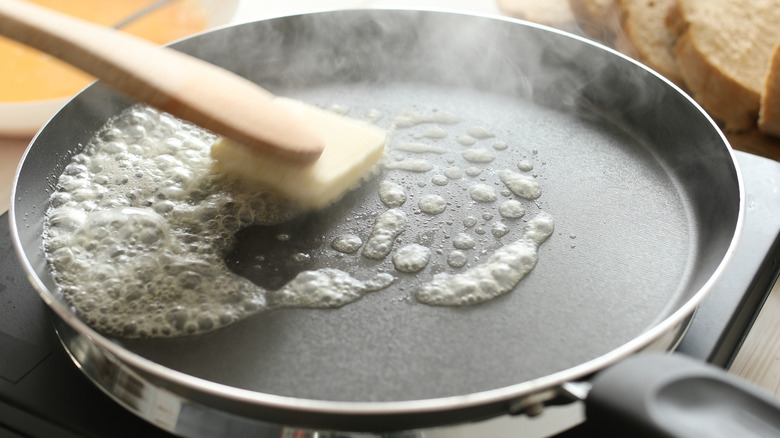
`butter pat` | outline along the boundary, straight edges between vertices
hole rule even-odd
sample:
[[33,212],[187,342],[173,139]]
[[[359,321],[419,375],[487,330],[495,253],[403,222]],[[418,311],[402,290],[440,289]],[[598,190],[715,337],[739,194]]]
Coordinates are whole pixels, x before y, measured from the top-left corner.
[[304,165],[288,162],[261,154],[228,139],[220,138],[212,145],[211,152],[215,168],[222,172],[265,186],[306,207],[313,209],[322,208],[341,197],[345,193],[357,186],[363,177],[372,170],[383,154],[387,134],[385,130],[365,122],[346,117],[291,99],[277,98],[280,103],[287,105],[315,131],[325,143],[324,151],[318,160],[313,163]]

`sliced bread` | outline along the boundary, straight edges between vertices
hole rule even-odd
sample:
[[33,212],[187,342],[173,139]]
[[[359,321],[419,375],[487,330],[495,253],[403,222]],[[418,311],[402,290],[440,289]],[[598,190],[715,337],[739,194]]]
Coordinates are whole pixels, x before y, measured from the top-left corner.
[[765,81],[765,85],[762,93],[758,124],[759,130],[766,134],[780,137],[780,43],[778,43],[774,50],[769,71]]
[[596,40],[606,44],[611,45],[620,31],[620,17],[617,0],[569,0],[569,6],[579,26],[585,34]]
[[499,9],[505,14],[512,17],[529,21],[569,31],[577,30],[575,20],[567,0],[547,0],[543,1],[535,0],[498,0]]
[[684,83],[674,53],[674,45],[676,38],[666,27],[666,16],[676,0],[618,0],[622,29],[615,41],[615,47],[620,51],[642,62],[679,86],[684,87]]
[[754,128],[757,122],[761,94],[769,68],[769,61],[780,36],[777,29],[780,22],[780,0],[758,0],[747,2],[740,0],[677,0],[677,6],[672,13],[680,16],[670,18],[680,35],[675,45],[675,53],[680,72],[688,88],[699,102],[715,117],[723,122],[727,131],[738,131]]

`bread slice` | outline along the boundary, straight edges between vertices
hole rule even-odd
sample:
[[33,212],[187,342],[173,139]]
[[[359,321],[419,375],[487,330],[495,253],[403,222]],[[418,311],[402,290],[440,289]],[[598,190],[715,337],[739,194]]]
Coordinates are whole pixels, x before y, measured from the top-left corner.
[[684,83],[674,53],[674,45],[677,38],[666,28],[666,19],[669,10],[674,4],[676,0],[618,0],[622,30],[616,37],[615,46],[618,50],[636,59],[645,64],[679,86],[684,87]]
[[766,0],[751,2],[740,0],[677,0],[677,8],[672,12],[680,16],[670,21],[679,23],[677,30],[680,34],[675,45],[675,54],[681,74],[689,90],[711,115],[723,122],[727,131],[751,129],[756,126],[761,94],[769,68],[770,58],[779,38],[778,27],[780,20],[780,0]]
[[666,29],[673,35],[676,40],[678,38],[686,31],[687,25],[681,13],[678,1],[676,0],[672,0],[667,10],[667,14],[665,20]]
[[505,14],[512,17],[529,21],[568,31],[572,31],[576,30],[576,25],[574,17],[568,5],[568,0],[498,0],[499,9]]
[[596,40],[608,45],[612,45],[616,37],[621,32],[620,15],[617,0],[568,0],[570,9],[579,26],[585,34]]
[[766,78],[761,98],[758,125],[758,129],[763,133],[780,137],[780,41],[775,47],[770,64],[770,68]]

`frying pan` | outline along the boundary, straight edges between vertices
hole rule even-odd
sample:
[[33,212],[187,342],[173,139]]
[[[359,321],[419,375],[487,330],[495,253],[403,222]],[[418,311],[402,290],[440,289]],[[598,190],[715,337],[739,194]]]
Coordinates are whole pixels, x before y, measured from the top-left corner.
[[[259,313],[227,327],[203,335],[165,339],[116,339],[97,332],[81,321],[61,296],[41,247],[48,200],[65,165],[109,119],[134,103],[96,82],[67,104],[36,136],[19,167],[11,209],[12,238],[28,276],[52,311],[59,335],[77,365],[107,394],[146,420],[178,434],[212,436],[261,431],[270,424],[352,431],[397,431],[464,422],[528,410],[559,397],[565,385],[583,379],[637,352],[673,349],[694,311],[730,259],[743,218],[743,185],[731,149],[714,124],[692,100],[663,78],[613,51],[578,37],[520,21],[445,12],[401,10],[343,10],[282,17],[218,29],[174,44],[175,48],[236,72],[275,92],[326,106],[336,104],[358,118],[370,110],[384,114],[377,124],[393,129],[387,157],[390,163],[406,157],[397,144],[426,136],[423,130],[393,128],[393,116],[406,109],[429,115],[445,111],[460,117],[444,140],[430,140],[448,151],[428,159],[434,169],[418,174],[387,168],[331,207],[272,227],[253,226],[242,230],[225,258],[235,273],[272,289],[303,269],[335,266],[365,277],[374,272],[392,273],[395,284],[338,309],[278,309]],[[452,268],[445,261],[455,236],[466,233],[477,241],[465,270],[523,234],[523,224],[543,211],[554,217],[555,231],[539,249],[537,266],[510,293],[478,305],[457,307],[431,306],[415,302],[413,292],[424,279]],[[398,273],[388,258],[379,261],[328,252],[327,242],[346,230],[366,238],[376,215],[386,209],[376,195],[382,180],[396,181],[407,189],[410,200],[403,206],[411,223],[400,239],[434,248],[431,263],[419,274]],[[480,203],[463,194],[476,184],[492,185],[506,200],[514,197],[501,191],[498,174],[524,160],[531,162],[543,195],[534,201],[523,200],[525,219],[503,219],[496,211],[499,202]],[[440,189],[430,181],[469,149],[482,147],[497,156],[491,163],[466,163],[474,169],[447,184],[447,210],[434,218],[420,212],[417,199]],[[494,136],[469,147],[456,141],[472,126],[486,126]],[[288,263],[290,254],[303,252],[312,256],[304,267]],[[488,232],[500,220],[511,232],[500,239]],[[260,275],[253,263],[260,256],[271,263]],[[288,235],[283,245],[274,237]]]

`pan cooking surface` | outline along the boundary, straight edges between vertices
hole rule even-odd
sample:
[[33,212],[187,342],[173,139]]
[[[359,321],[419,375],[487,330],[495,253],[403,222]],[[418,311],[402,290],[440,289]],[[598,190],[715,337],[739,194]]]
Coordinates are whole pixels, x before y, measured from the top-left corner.
[[[346,11],[282,18],[228,28],[176,44],[179,49],[228,68],[280,94],[331,107],[390,128],[396,115],[408,110],[424,116],[454,115],[458,123],[428,123],[393,130],[387,156],[391,165],[328,209],[268,227],[252,226],[240,230],[224,259],[230,270],[265,288],[275,289],[305,269],[335,267],[363,281],[379,273],[393,276],[393,284],[337,309],[282,308],[260,312],[227,327],[198,336],[140,340],[116,339],[118,344],[154,362],[211,381],[264,393],[320,400],[355,401],[404,401],[466,394],[514,385],[579,365],[623,345],[673,313],[696,294],[716,271],[734,238],[739,209],[739,180],[727,147],[711,123],[687,98],[647,71],[602,49],[563,35],[513,22],[479,17],[412,11]],[[42,207],[47,205],[52,175],[59,175],[70,156],[112,116],[133,104],[97,84],[83,93],[55,117],[32,145],[18,179],[15,220],[30,268],[49,292],[57,290],[41,252]],[[452,307],[424,305],[415,299],[416,290],[437,273],[460,273],[482,264],[497,250],[523,238],[525,224],[544,214],[551,216],[555,231],[539,246],[536,267],[509,293],[477,305]],[[333,240],[366,243],[377,216],[390,208],[378,196],[391,182],[402,188],[408,199],[398,208],[408,220],[393,247],[395,251],[412,244],[430,250],[430,259],[419,273],[398,272],[389,255],[373,259],[332,248]],[[536,177],[542,195],[529,200],[508,192],[500,174],[507,170]],[[409,143],[424,143],[426,152],[410,151]]]
[[[379,89],[359,85],[323,87],[296,93],[296,97],[322,105],[338,104],[357,117],[378,111],[385,116],[376,123],[387,126],[396,114],[408,109],[420,114],[451,113],[461,120],[453,125],[424,124],[394,131],[387,153],[391,162],[423,158],[433,169],[419,173],[388,168],[331,208],[272,227],[255,226],[240,231],[237,246],[226,258],[233,270],[264,287],[276,288],[304,269],[335,267],[363,280],[383,271],[396,277],[393,285],[336,310],[280,309],[262,313],[229,327],[197,337],[166,340],[122,341],[123,345],[156,362],[210,380],[268,393],[325,400],[384,401],[429,398],[493,389],[560,370],[592,358],[626,342],[659,319],[670,300],[684,287],[693,240],[684,201],[674,181],[645,147],[607,122],[580,119],[513,99],[487,93],[408,84],[392,84]],[[512,293],[481,305],[455,308],[433,307],[418,303],[413,297],[420,284],[440,272],[460,272],[481,263],[499,248],[522,237],[524,224],[544,210],[554,218],[556,230],[540,248],[538,265]],[[329,244],[340,235],[357,235],[365,241],[378,214],[389,209],[379,198],[380,184],[389,180],[403,187],[409,199],[401,206],[409,222],[394,248],[416,243],[432,250],[430,263],[417,275],[396,271],[390,256],[377,260],[333,250]],[[516,170],[519,163],[531,164],[543,194],[533,202],[508,193],[498,177],[501,170]],[[473,248],[461,250],[468,262],[463,268],[453,268],[446,260],[462,237],[474,241]],[[423,213],[418,201],[431,194],[446,198],[446,210],[437,215]],[[399,152],[398,146],[412,141],[443,147],[444,154]],[[509,199],[520,201],[526,212],[522,219],[502,217],[498,206]],[[469,192],[478,183],[496,190],[497,201],[477,202]],[[488,151],[497,158],[491,163],[466,162],[461,154],[478,148]],[[464,147],[462,135],[480,125],[494,135]],[[464,171],[441,187],[431,181],[455,166]],[[420,138],[438,125],[448,134],[441,139]],[[490,230],[503,223],[509,232],[498,239]]]

